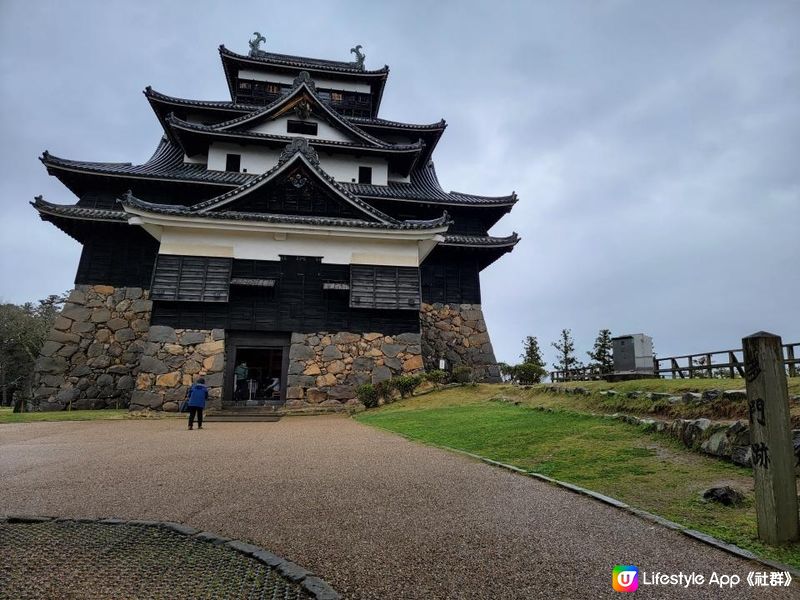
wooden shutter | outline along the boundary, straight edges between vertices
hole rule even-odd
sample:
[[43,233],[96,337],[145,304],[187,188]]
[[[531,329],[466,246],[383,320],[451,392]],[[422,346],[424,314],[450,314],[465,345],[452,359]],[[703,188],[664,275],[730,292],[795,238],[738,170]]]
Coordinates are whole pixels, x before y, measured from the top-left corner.
[[200,257],[171,255],[159,255],[154,273],[150,297],[155,300],[162,300],[196,302],[228,302],[232,262],[231,258]]
[[419,310],[420,304],[420,292],[419,269],[415,267],[395,267],[383,266],[351,265],[350,308],[365,308],[399,310]]

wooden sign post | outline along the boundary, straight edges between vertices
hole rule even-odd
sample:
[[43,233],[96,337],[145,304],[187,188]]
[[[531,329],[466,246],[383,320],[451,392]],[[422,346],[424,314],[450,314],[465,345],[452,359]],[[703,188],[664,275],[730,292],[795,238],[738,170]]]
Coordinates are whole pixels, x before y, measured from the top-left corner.
[[796,458],[794,454],[790,424],[787,381],[783,365],[782,344],[780,336],[764,332],[758,332],[743,339],[746,384],[749,409],[751,450],[755,484],[755,496],[759,538],[772,545],[798,540],[800,535],[795,469]]

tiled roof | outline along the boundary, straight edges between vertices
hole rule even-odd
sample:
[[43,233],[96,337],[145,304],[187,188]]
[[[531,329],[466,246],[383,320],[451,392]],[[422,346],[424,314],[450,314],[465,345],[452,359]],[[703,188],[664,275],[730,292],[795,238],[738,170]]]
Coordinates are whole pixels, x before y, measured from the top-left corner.
[[45,151],[40,159],[48,168],[62,169],[106,175],[164,179],[192,182],[232,185],[239,185],[254,177],[245,173],[229,172],[208,170],[204,164],[183,163],[184,154],[181,148],[163,136],[153,154],[146,162],[139,165],[128,163],[112,163],[71,160],[55,156]]
[[[170,115],[166,120],[170,127],[205,134],[255,140],[275,141],[281,143],[286,143],[292,140],[293,136],[228,129],[222,129],[221,124],[212,126],[189,122]],[[365,151],[398,152],[409,153],[421,151],[424,145],[421,141],[410,144],[390,144],[374,138],[375,144],[362,144],[316,138],[309,138],[309,142],[316,146],[339,147]]]
[[187,209],[192,212],[206,212],[228,203],[237,197],[245,195],[254,189],[268,182],[295,162],[303,162],[310,171],[315,174],[321,183],[330,189],[346,202],[352,205],[369,217],[383,223],[397,225],[398,221],[355,196],[329,175],[319,165],[319,159],[314,150],[305,138],[294,138],[280,156],[278,163],[271,169],[236,188],[218,196],[194,205]]
[[234,112],[248,113],[254,111],[262,109],[264,106],[256,105],[247,105],[234,103],[229,100],[216,101],[198,100],[181,98],[167,95],[152,89],[152,86],[147,86],[143,93],[150,100],[159,101],[171,104],[199,108],[209,108],[219,110],[224,110]]
[[470,195],[454,192],[445,192],[440,185],[433,162],[429,162],[426,166],[411,171],[410,183],[390,181],[387,186],[347,183],[341,184],[353,193],[364,198],[371,198],[421,201],[445,204],[458,205],[487,206],[511,206],[518,200],[515,193],[505,196],[493,197]]
[[394,230],[420,230],[439,229],[450,224],[451,220],[445,211],[441,218],[425,221],[411,220],[407,221],[381,222],[353,219],[313,216],[286,215],[263,213],[224,211],[202,212],[194,211],[187,207],[149,203],[138,199],[129,194],[120,201],[125,206],[156,214],[183,216],[221,220],[254,221],[274,223],[298,224],[318,226],[350,227],[371,229]]
[[[152,157],[140,166],[129,163],[108,163],[70,160],[51,155],[46,150],[41,159],[48,168],[63,169],[95,174],[158,179],[239,186],[258,177],[253,174],[208,170],[204,164],[183,164],[183,150],[163,137]],[[344,189],[356,196],[363,198],[418,201],[458,206],[511,206],[518,200],[515,194],[498,197],[485,197],[444,191],[439,184],[433,164],[429,162],[427,166],[411,171],[410,183],[390,181],[387,186],[337,182]]]
[[227,57],[243,61],[261,63],[267,65],[280,65],[305,69],[362,75],[387,75],[390,68],[386,65],[381,69],[373,70],[366,70],[359,68],[352,62],[327,60],[274,53],[265,52],[261,55],[256,57],[247,55],[242,55],[234,52],[221,45],[219,49],[220,55],[223,59]]
[[519,241],[519,237],[515,231],[512,235],[504,237],[483,236],[450,234],[445,234],[443,244],[450,246],[487,247],[504,247],[516,245]]
[[44,200],[42,196],[36,196],[34,202],[29,203],[42,215],[50,215],[83,220],[123,222],[127,221],[128,215],[121,211],[117,210],[112,210],[89,208],[72,205],[57,205]]
[[442,130],[446,128],[446,121],[443,119],[437,122],[429,124],[421,124],[407,123],[377,118],[355,117],[344,117],[354,123],[364,126],[383,127],[395,129],[430,130]]

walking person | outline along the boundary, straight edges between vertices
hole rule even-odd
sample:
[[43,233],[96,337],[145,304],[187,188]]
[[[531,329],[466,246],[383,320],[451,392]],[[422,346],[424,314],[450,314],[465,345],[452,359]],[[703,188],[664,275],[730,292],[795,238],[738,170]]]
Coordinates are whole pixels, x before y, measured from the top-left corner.
[[197,417],[198,429],[202,429],[203,419],[203,411],[205,407],[208,396],[208,389],[205,385],[204,377],[200,377],[195,384],[192,385],[187,392],[189,416],[188,425],[188,429],[192,431],[195,418]]

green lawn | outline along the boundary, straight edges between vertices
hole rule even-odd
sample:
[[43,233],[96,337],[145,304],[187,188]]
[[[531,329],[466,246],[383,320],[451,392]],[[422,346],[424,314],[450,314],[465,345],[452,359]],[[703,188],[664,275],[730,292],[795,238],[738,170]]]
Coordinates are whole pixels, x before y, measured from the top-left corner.
[[[460,449],[589,488],[748,549],[760,555],[800,567],[800,544],[784,547],[767,547],[757,540],[752,476],[750,470],[692,452],[670,438],[622,422],[565,410],[549,412],[493,399],[505,386],[483,385],[445,390],[362,413],[356,417],[361,422],[390,430],[427,443]],[[700,496],[707,487],[729,484],[745,492],[746,500],[743,506],[734,509],[704,502]]]
[[124,419],[128,417],[129,413],[127,409],[81,410],[46,412],[37,412],[13,413],[11,408],[0,408],[0,424],[11,423],[66,421],[105,420]]

